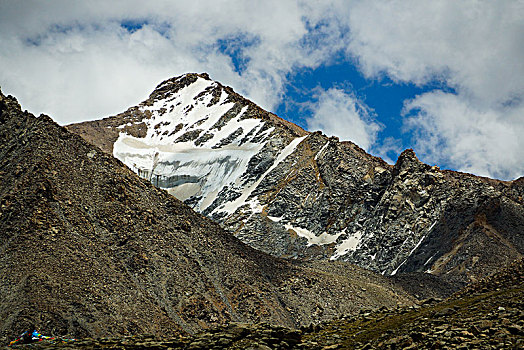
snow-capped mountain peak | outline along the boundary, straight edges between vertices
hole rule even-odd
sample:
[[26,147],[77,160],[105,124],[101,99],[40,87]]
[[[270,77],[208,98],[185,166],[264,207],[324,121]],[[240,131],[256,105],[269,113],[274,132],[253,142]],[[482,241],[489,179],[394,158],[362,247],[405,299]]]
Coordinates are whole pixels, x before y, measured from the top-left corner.
[[[236,94],[229,88],[210,80],[207,75],[187,74],[161,83],[151,95],[149,100],[140,105],[137,112],[148,117],[134,123],[143,123],[147,131],[144,135],[134,135],[123,130],[119,134],[113,146],[113,154],[141,176],[150,180],[158,186],[166,189],[176,197],[182,200],[190,200],[195,210],[212,212],[219,215],[227,215],[235,212],[237,208],[247,203],[252,191],[263,178],[246,176],[251,159],[265,149],[278,147],[277,143],[271,141],[278,134],[286,137],[278,142],[290,154],[288,143],[296,147],[297,141],[290,135],[277,131],[269,113],[260,113],[261,110],[252,103]],[[232,200],[217,199],[217,195],[226,188]],[[282,160],[274,151],[275,159],[268,160],[278,162]]]
[[[277,256],[340,259],[347,260],[385,274],[416,270],[451,276],[462,281],[469,279],[477,267],[491,264],[492,256],[483,251],[478,243],[490,245],[491,241],[475,233],[460,237],[463,232],[474,232],[478,215],[485,217],[483,205],[488,197],[511,216],[516,212],[509,203],[519,203],[524,193],[520,185],[451,172],[444,172],[419,161],[412,150],[403,151],[394,167],[368,154],[355,144],[328,137],[319,132],[310,133],[262,109],[229,88],[211,80],[208,75],[191,73],[167,80],[159,85],[146,101],[114,117],[69,126],[70,130],[75,131],[122,161],[137,173],[218,222],[247,244]],[[514,256],[519,249],[510,247],[499,254],[501,259]],[[487,226],[491,230],[498,224],[492,220]],[[499,235],[506,237],[506,229],[500,228]],[[456,268],[457,264],[466,264],[468,268]],[[463,258],[472,254],[472,258],[465,263]]]
[[[218,84],[198,76],[193,83],[177,89],[171,89],[160,99],[156,100],[150,105],[143,105],[139,108],[142,113],[149,111],[151,116],[144,121],[148,131],[144,137],[138,137],[122,132],[113,146],[113,154],[142,176],[148,178],[182,200],[195,196],[200,196],[195,209],[204,210],[211,204],[218,192],[225,186],[232,186],[235,180],[245,172],[248,160],[260,149],[267,138],[267,133],[257,133],[263,126],[264,122],[258,119],[241,119],[248,106],[235,113],[231,111],[235,104],[227,101],[228,93],[222,90],[217,95]],[[177,80],[166,82],[160,85],[160,89],[176,84],[185,77],[181,77]],[[255,135],[264,141],[257,143],[252,142]],[[231,119],[223,120],[228,111]],[[218,123],[221,118],[223,124]]]

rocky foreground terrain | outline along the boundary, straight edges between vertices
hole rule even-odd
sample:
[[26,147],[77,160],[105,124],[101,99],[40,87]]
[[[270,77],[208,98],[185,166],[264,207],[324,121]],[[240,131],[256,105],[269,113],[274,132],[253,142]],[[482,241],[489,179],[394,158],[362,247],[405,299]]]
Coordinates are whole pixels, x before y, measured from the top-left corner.
[[21,109],[15,98],[0,95],[0,261],[0,342],[7,343],[32,325],[43,334],[74,337],[119,336],[149,333],[156,335],[192,334],[229,322],[264,322],[294,328],[347,314],[353,314],[364,308],[374,309],[383,306],[412,305],[415,299],[392,281],[382,276],[342,262],[321,262],[313,264],[281,260],[247,246],[209,219],[197,213],[177,199],[138,176],[119,161],[42,115],[37,118]]
[[333,321],[295,330],[283,327],[266,324],[255,324],[235,323],[212,329],[194,336],[161,338],[143,335],[131,337],[88,339],[63,344],[47,342],[39,343],[38,348],[161,349],[250,349],[254,350],[283,349],[315,349],[320,350],[339,349],[524,349],[524,260],[519,260],[498,273],[475,284],[443,301],[428,299],[419,305],[389,309],[385,307],[375,311],[362,310],[358,315],[343,317]]
[[70,125],[68,129],[79,134],[122,161],[137,173],[216,221],[250,246],[278,257],[343,260],[386,275],[413,272],[426,272],[441,277],[458,288],[497,271],[500,266],[522,256],[524,252],[524,178],[506,182],[441,169],[420,162],[412,150],[404,151],[393,166],[368,154],[355,144],[328,137],[318,132],[310,133],[262,109],[225,86],[211,80],[207,74],[187,74],[162,82],[144,102],[118,115],[100,120]]

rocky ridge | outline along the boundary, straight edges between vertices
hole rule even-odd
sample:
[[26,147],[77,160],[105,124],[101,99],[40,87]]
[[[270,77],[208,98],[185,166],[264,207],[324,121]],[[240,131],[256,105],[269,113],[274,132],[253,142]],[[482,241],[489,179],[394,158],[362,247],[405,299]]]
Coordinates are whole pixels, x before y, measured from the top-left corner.
[[394,166],[370,155],[353,143],[327,137],[319,132],[310,133],[263,110],[231,89],[211,80],[207,74],[187,74],[161,83],[145,102],[119,115],[96,121],[70,125],[69,129],[116,156],[137,173],[181,199],[197,210],[219,222],[241,240],[255,248],[280,257],[343,260],[388,275],[411,272],[428,273],[445,278],[447,282],[457,286],[463,286],[495,271],[502,264],[522,256],[524,249],[524,178],[506,182],[441,169],[420,162],[412,150],[403,151]]
[[155,335],[191,334],[229,322],[269,322],[276,325],[294,327],[357,312],[362,308],[376,308],[382,305],[412,304],[413,298],[384,277],[341,262],[324,262],[314,266],[298,262],[288,262],[250,248],[212,221],[197,213],[165,191],[140,178],[119,161],[42,115],[37,118],[21,109],[15,98],[0,94],[0,243],[0,338],[5,344],[33,324],[43,334],[68,337],[121,336],[148,333]]

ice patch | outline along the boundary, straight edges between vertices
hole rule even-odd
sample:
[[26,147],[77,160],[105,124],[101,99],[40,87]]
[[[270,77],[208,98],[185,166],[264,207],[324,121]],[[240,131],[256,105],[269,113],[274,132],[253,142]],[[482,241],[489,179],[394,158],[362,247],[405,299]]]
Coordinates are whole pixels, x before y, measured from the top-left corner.
[[147,140],[141,139],[122,133],[114,144],[114,156],[136,172],[145,170],[150,171],[154,168],[154,175],[170,177],[177,176],[186,176],[199,179],[200,191],[202,198],[195,208],[201,211],[206,209],[214,200],[219,191],[226,186],[232,186],[246,170],[250,159],[261,150],[264,144],[258,144],[246,143],[241,146],[229,145],[216,149],[198,147],[189,142],[170,144],[151,144]]
[[199,193],[200,189],[201,189],[199,184],[197,183],[185,183],[183,184],[173,188],[168,189],[168,193],[180,200],[183,201]]

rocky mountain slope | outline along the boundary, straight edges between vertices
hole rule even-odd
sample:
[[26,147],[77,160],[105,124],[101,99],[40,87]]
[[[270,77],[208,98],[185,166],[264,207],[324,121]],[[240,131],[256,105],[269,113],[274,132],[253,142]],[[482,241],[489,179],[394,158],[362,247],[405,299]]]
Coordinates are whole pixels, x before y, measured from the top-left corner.
[[521,349],[524,345],[524,260],[520,259],[512,263],[490,276],[470,285],[465,289],[446,300],[436,304],[426,303],[420,306],[390,310],[380,310],[372,312],[362,312],[358,317],[350,317],[326,323],[304,335],[301,340],[309,348],[317,350],[329,345],[333,349],[356,348],[361,349]]
[[[87,349],[97,347],[108,347],[118,349],[224,349],[234,350],[247,349],[256,350],[279,349],[312,349],[317,350],[340,349],[523,349],[524,343],[524,261],[520,259],[497,273],[472,285],[445,301],[426,300],[420,305],[392,309],[384,308],[375,311],[363,310],[357,315],[345,316],[333,321],[310,326],[295,330],[284,327],[265,324],[249,324],[235,323],[207,330],[194,336],[157,338],[150,336],[125,337],[104,339],[85,339],[65,345],[70,348]],[[60,344],[43,342],[41,348],[62,348]]]
[[8,342],[32,324],[43,334],[68,335],[75,337],[150,333],[158,335],[192,333],[229,321],[256,322],[263,321],[290,327],[328,319],[364,308],[374,308],[384,305],[411,304],[413,299],[384,277],[341,262],[326,262],[315,266],[297,262],[287,262],[250,248],[212,221],[197,213],[165,191],[140,178],[118,160],[61,127],[44,115],[37,118],[21,110],[15,98],[0,94],[0,276],[0,339]]
[[319,132],[310,133],[263,110],[231,89],[211,80],[206,74],[188,74],[162,82],[153,92],[148,100],[116,116],[96,121],[70,125],[70,129],[119,159],[141,176],[174,195],[205,215],[216,220],[250,246],[279,257],[300,257],[349,261],[383,274],[394,275],[400,272],[425,272],[444,277],[450,284],[463,285],[495,271],[502,264],[522,256],[524,249],[524,178],[506,182],[441,169],[420,162],[412,150],[404,150],[394,166],[368,154],[353,143],[327,137]]

